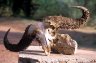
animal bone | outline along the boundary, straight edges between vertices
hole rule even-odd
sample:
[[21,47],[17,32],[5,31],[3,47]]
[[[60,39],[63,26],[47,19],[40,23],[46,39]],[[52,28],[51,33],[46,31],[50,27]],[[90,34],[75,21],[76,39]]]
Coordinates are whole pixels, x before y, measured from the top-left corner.
[[[4,42],[4,46],[5,46],[5,48],[7,48],[9,50],[14,52],[18,52],[25,49],[26,47],[28,47],[31,43],[33,41],[33,39],[35,39],[36,38],[39,37],[40,40],[41,40],[42,44],[46,44],[46,39],[44,41],[45,35],[44,35],[44,30],[43,30],[44,28],[43,28],[43,25],[41,25],[41,23],[39,23],[39,25],[37,25],[38,27],[35,26],[33,25],[28,25],[27,28],[25,29],[24,35],[22,37],[20,41],[18,44],[11,44],[11,42],[10,43],[7,37],[8,34],[9,34],[10,29],[6,33],[4,37],[3,43]],[[42,29],[40,29],[40,27],[42,27]],[[38,28],[39,27],[39,28]]]
[[37,40],[42,46],[42,47],[44,50],[47,56],[48,55],[49,55],[47,51],[48,47],[48,46],[45,35],[45,29],[47,29],[43,27],[46,26],[42,23],[39,23],[35,25],[28,25],[26,29],[25,30],[24,34],[21,39],[19,43],[17,44],[11,44],[11,41],[10,43],[7,37],[8,33],[9,33],[10,29],[7,31],[4,37],[4,40],[3,40],[5,48],[9,50],[14,52],[18,52],[23,50],[27,48],[31,43],[33,40],[33,39],[37,39]]
[[31,41],[35,38],[36,34],[34,33],[37,33],[33,30],[34,31],[30,33],[28,32],[31,25],[30,26],[29,24],[25,30],[24,34],[21,39],[19,43],[17,44],[9,44],[12,43],[8,41],[10,40],[7,39],[8,32],[9,34],[10,29],[7,31],[4,37],[4,40],[3,40],[5,48],[11,51],[16,52],[24,50],[24,49],[30,45]]

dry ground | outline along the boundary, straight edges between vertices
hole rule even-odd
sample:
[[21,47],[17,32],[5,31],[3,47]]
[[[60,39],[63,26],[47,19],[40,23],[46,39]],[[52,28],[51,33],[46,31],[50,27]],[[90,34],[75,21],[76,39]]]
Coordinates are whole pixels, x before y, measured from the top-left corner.
[[[3,45],[3,38],[6,31],[10,28],[11,28],[11,32],[8,36],[8,37],[12,43],[18,43],[23,34],[23,33],[25,29],[28,24],[31,24],[34,23],[30,20],[21,19],[17,18],[18,19],[10,18],[5,18],[7,19],[1,18],[0,21],[0,63],[18,63],[18,53],[11,52],[5,49],[5,47]],[[95,39],[96,35],[96,30],[95,30],[92,28],[87,27],[85,28],[73,31],[63,31],[65,30],[59,32],[62,33],[66,33],[66,32],[72,36],[73,39],[74,37],[75,41],[76,39],[79,45],[79,49],[81,49],[79,51],[82,55],[83,53],[90,54],[94,54],[96,56],[95,48],[96,50],[95,45],[96,47],[96,37]],[[33,45],[36,45],[37,43],[36,44],[34,40]]]

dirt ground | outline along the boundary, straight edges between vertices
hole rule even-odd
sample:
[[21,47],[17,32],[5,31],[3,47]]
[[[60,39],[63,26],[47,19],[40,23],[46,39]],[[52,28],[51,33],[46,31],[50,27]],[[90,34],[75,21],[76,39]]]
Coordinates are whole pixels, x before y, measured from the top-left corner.
[[[34,21],[23,19],[16,18],[18,19],[10,18],[5,18],[7,19],[1,18],[0,21],[0,63],[18,63],[18,53],[11,52],[5,49],[5,47],[3,45],[3,38],[6,31],[10,28],[11,28],[11,31],[9,35],[8,36],[9,41],[10,39],[10,42],[14,43],[18,43],[23,34],[23,33],[25,29],[28,24],[32,24]],[[88,54],[91,53],[95,55],[96,57],[96,49],[95,51],[96,47],[95,49],[96,43],[96,37],[95,39],[96,35],[96,30],[92,29],[94,28],[86,27],[86,28],[78,29],[80,30],[71,31],[71,34],[68,30],[67,33],[73,36],[71,37],[75,39],[76,39],[78,43],[79,45],[80,43],[79,50],[80,48],[79,52],[83,54],[84,53],[86,53],[87,55],[87,51],[92,51],[88,53]],[[66,31],[60,31],[60,33],[66,33]],[[34,40],[33,45],[37,45],[37,42],[36,44]]]

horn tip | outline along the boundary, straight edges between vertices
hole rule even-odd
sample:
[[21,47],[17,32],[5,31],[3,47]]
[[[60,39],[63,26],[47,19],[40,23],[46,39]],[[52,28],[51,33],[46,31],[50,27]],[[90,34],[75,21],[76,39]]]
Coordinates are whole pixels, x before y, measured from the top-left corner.
[[10,28],[7,30],[10,31],[12,29]]

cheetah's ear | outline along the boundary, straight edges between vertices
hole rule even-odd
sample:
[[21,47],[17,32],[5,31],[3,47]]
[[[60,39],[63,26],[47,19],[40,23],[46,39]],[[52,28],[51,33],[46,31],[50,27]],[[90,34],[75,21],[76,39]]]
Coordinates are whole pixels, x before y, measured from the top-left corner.
[[49,22],[44,22],[44,26],[45,28],[49,28],[51,23]]
[[50,25],[50,28],[54,29],[56,28],[52,25]]

